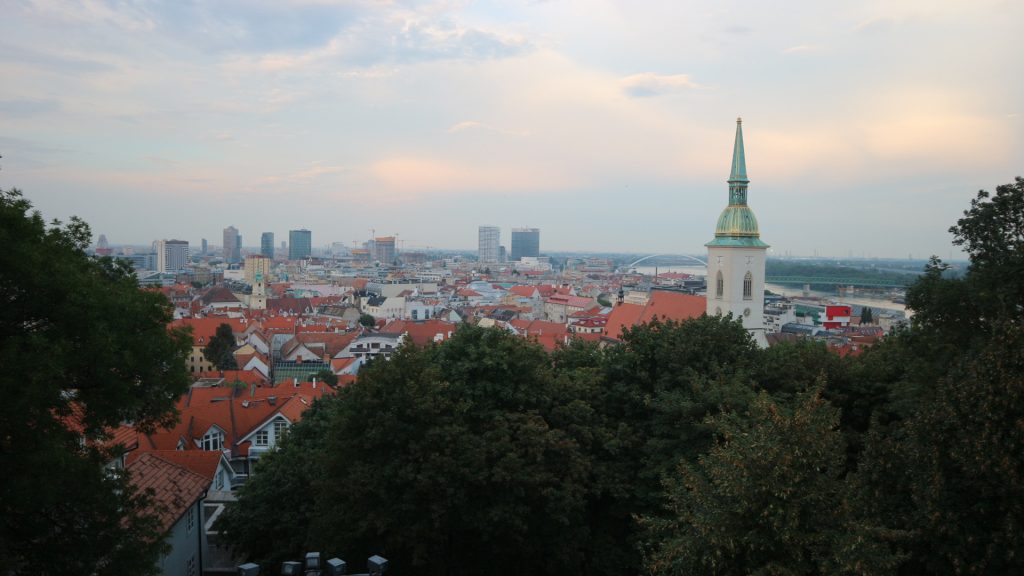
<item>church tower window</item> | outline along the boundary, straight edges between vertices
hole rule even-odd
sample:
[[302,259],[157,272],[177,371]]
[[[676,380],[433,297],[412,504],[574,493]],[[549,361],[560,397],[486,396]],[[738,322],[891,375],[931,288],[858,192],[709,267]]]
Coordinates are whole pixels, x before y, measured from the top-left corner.
[[751,272],[748,271],[744,277],[743,286],[743,300],[752,300],[752,288],[753,280]]
[[724,278],[722,272],[718,271],[717,275],[716,284],[716,298],[721,299],[724,293]]

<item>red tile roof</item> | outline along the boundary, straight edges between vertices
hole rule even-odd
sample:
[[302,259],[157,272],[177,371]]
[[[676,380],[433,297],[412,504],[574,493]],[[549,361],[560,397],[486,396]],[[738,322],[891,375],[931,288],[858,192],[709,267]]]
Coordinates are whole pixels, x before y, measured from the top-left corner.
[[215,476],[218,467],[223,457],[222,453],[215,451],[208,451],[192,450],[188,451],[174,450],[135,450],[127,454],[126,462],[129,467],[144,454],[153,454],[167,461],[187,469],[212,482]]
[[649,322],[654,319],[680,321],[697,317],[706,312],[706,301],[705,297],[664,290],[652,290],[647,304],[643,306],[631,304],[623,304],[615,307],[608,318],[605,335],[611,338],[620,339],[624,328],[631,327],[640,324]]
[[[138,457],[127,469],[130,473],[131,481],[136,488],[151,493],[159,513],[158,517],[161,523],[161,532],[166,534],[184,514],[210,487],[211,481],[185,467],[170,461],[152,452],[147,452]],[[196,518],[197,523],[201,520]]]

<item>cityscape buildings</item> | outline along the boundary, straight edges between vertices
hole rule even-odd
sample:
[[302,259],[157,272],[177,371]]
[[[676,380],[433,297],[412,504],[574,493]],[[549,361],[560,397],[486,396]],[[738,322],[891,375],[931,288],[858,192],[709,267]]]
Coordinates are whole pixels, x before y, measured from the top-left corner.
[[273,260],[261,254],[246,256],[244,263],[244,276],[247,284],[254,287],[257,276],[266,279],[270,276],[271,265]]
[[499,262],[500,254],[500,228],[496,226],[479,226],[478,255],[479,262],[484,263],[495,263]]
[[274,232],[263,232],[261,236],[261,249],[260,253],[264,256],[272,260],[274,257]]
[[513,228],[511,234],[511,251],[510,260],[515,261],[521,260],[524,257],[538,257],[540,254],[539,247],[540,243],[539,240],[540,230],[537,228]]
[[289,231],[288,250],[288,260],[302,260],[310,257],[312,244],[311,237],[311,231],[303,229]]
[[240,252],[241,244],[241,236],[238,230],[233,226],[229,226],[223,230],[223,257],[226,262],[231,263],[236,263],[241,261],[241,256]]

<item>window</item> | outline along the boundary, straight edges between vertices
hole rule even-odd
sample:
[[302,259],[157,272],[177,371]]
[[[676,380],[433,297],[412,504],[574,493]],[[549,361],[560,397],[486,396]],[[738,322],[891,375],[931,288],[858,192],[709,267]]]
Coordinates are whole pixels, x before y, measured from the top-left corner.
[[288,428],[288,425],[286,421],[279,419],[274,421],[273,426],[274,432],[275,442],[279,442]]
[[202,439],[201,445],[202,449],[210,451],[215,450],[220,450],[222,446],[223,436],[219,430],[211,429]]
[[216,474],[214,485],[214,490],[222,491],[224,487],[224,473],[223,472]]
[[718,271],[717,275],[716,284],[716,298],[721,299],[724,293],[724,278],[722,272]]
[[743,286],[743,300],[752,300],[752,283],[753,281],[751,272],[748,271],[744,277]]
[[255,446],[269,446],[269,431],[265,429],[257,432],[255,439]]
[[418,311],[417,309],[413,309],[412,312],[412,318],[413,320],[417,320],[418,318]]
[[196,571],[196,564],[195,557],[193,556],[188,559],[186,567],[186,572],[187,576],[196,576],[197,572]]
[[194,506],[190,506],[187,511],[186,516],[186,533],[191,534],[194,528],[195,523],[195,519],[194,514],[195,508]]

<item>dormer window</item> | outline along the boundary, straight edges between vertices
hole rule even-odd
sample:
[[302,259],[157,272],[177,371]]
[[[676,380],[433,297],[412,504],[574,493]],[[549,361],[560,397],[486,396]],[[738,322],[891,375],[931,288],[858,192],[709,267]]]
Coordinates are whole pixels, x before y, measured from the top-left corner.
[[264,429],[257,432],[255,436],[255,446],[269,446],[269,431]]
[[211,429],[202,439],[201,444],[201,448],[208,451],[221,450],[223,443],[223,433],[217,429]]
[[278,419],[273,422],[274,435],[275,439],[275,443],[279,443],[284,435],[288,428],[288,423],[282,419]]

